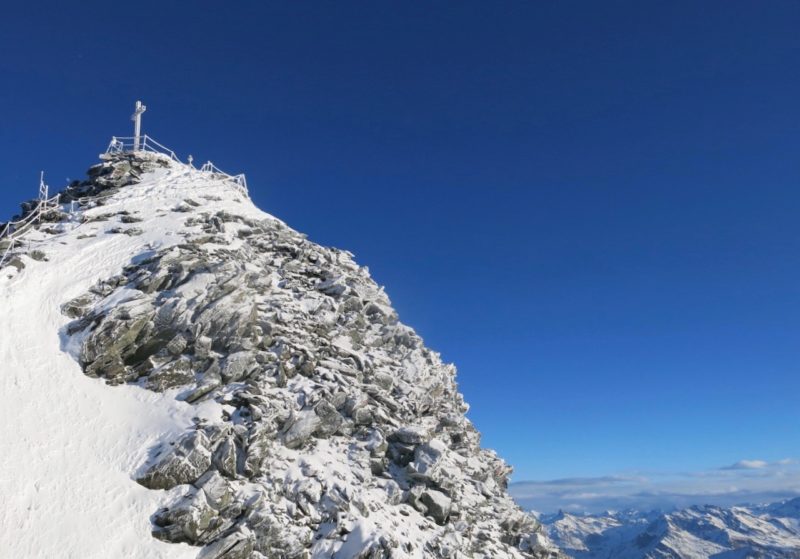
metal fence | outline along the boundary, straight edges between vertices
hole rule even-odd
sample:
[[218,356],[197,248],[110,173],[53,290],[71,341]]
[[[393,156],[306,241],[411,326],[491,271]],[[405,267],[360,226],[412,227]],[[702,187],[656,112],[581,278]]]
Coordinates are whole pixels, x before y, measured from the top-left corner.
[[[105,154],[112,154],[141,151],[156,153],[166,155],[174,161],[188,166],[194,169],[191,163],[191,158],[188,164],[183,163],[172,150],[164,146],[147,135],[143,135],[138,138],[138,145],[136,137],[112,137]],[[246,196],[249,193],[245,174],[231,175],[223,171],[214,165],[211,161],[208,161],[200,167],[199,171],[213,175],[232,186],[240,193]]]
[[9,243],[0,257],[0,269],[4,266],[10,257],[14,248],[21,240],[24,235],[32,229],[34,224],[38,223],[41,219],[43,214],[59,207],[60,194],[48,198],[48,189],[43,180],[40,181],[40,195],[36,207],[26,216],[20,220],[7,222],[1,231],[0,229],[0,241],[6,241]]
[[174,152],[147,135],[143,135],[138,138],[138,146],[137,146],[135,137],[112,137],[112,138],[105,153],[117,153],[141,151],[146,151],[166,155],[175,161],[181,163],[181,161]]

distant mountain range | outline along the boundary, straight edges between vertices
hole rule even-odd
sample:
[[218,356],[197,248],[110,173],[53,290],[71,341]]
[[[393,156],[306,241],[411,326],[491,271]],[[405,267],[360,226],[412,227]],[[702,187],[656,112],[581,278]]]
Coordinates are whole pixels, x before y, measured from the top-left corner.
[[575,515],[562,512],[552,515],[545,515],[540,518],[551,538],[566,554],[576,559],[793,559],[800,558],[800,497],[787,501],[766,505],[724,508],[713,506],[696,506],[672,512],[612,512],[596,515]]

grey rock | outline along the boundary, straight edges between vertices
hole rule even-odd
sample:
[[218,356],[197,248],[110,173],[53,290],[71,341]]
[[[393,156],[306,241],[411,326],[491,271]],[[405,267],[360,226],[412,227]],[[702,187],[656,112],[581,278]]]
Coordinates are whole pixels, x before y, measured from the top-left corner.
[[422,500],[422,496],[425,490],[424,486],[413,486],[404,496],[404,500],[417,511],[423,514],[427,514],[428,508],[426,504]]
[[235,382],[244,378],[257,369],[258,365],[252,352],[242,351],[230,355],[225,361],[221,374],[223,382]]
[[196,559],[250,559],[253,552],[255,538],[251,532],[241,529],[226,536],[203,548]]
[[233,435],[227,435],[214,451],[212,458],[213,466],[221,473],[229,478],[233,479],[237,477],[238,449]]
[[422,427],[416,426],[408,426],[398,429],[393,433],[391,438],[407,444],[411,444],[415,445],[427,442],[431,439],[431,435],[430,431]]
[[151,489],[169,489],[181,484],[191,483],[198,479],[211,465],[211,452],[208,447],[209,442],[205,434],[199,430],[194,430],[186,433],[171,445],[161,451],[152,465],[148,467],[143,475],[137,479],[140,484]]
[[426,506],[428,514],[439,524],[444,524],[449,516],[452,502],[450,498],[440,491],[430,489],[423,492],[420,497],[420,501]]
[[206,374],[203,378],[202,382],[199,384],[185,396],[185,400],[190,403],[194,403],[201,400],[204,397],[208,395],[222,384],[221,377]]
[[95,302],[97,298],[90,294],[85,294],[70,301],[62,306],[62,312],[70,318],[83,318],[90,310],[90,306]]
[[374,378],[376,384],[385,390],[390,391],[394,384],[394,379],[391,375],[384,373],[377,373]]
[[170,507],[162,509],[155,514],[153,519],[155,527],[152,534],[158,538],[169,542],[205,543],[204,535],[212,526],[212,522],[216,516],[216,512],[210,507],[203,492],[195,490]]
[[354,422],[358,425],[371,425],[374,421],[374,415],[372,410],[368,407],[364,406],[356,409],[352,415]]
[[200,336],[195,340],[194,347],[194,352],[195,356],[201,359],[205,359],[209,357],[210,352],[212,345],[212,341],[210,337],[204,336]]
[[312,410],[307,410],[298,413],[284,433],[283,437],[284,443],[288,448],[293,449],[303,446],[307,440],[311,438],[312,436],[322,423],[321,418]]
[[441,459],[447,448],[441,440],[435,439],[427,443],[417,446],[414,452],[414,460],[406,466],[409,476],[427,483],[432,483],[437,481],[439,470],[441,466]]
[[179,355],[184,352],[188,344],[186,338],[181,334],[177,334],[166,346],[167,351],[171,354],[175,356]]
[[217,471],[209,470],[194,483],[197,488],[201,489],[209,505],[214,509],[218,511],[222,510],[230,505],[234,497],[234,492],[229,482],[224,479]]
[[191,361],[187,358],[181,358],[164,365],[150,373],[145,384],[147,388],[156,391],[163,391],[171,388],[188,384],[194,380],[194,374]]
[[276,437],[276,433],[270,424],[258,424],[251,429],[248,438],[248,443],[243,467],[245,475],[253,477],[261,473],[262,469],[262,465],[267,457],[270,448]]
[[315,406],[314,411],[321,421],[315,432],[316,436],[327,437],[337,432],[341,427],[343,420],[342,416],[337,410],[335,406],[326,400],[322,400]]

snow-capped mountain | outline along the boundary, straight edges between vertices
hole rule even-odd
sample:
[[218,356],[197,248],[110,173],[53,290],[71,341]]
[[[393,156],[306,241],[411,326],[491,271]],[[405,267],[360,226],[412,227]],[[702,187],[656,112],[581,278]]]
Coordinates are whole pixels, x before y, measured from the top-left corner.
[[386,294],[348,252],[319,246],[253,205],[247,194],[225,175],[191,167],[159,153],[121,151],[105,154],[86,181],[73,183],[14,246],[0,239],[0,254],[9,251],[0,273],[0,377],[3,394],[0,475],[0,551],[13,558],[371,558],[433,557],[538,558],[559,556],[536,520],[516,507],[506,490],[510,468],[491,451],[479,448],[479,434],[464,414],[468,408],[457,389],[454,367],[443,363],[395,313]]
[[630,512],[580,516],[561,512],[541,519],[553,541],[566,553],[576,559],[691,559],[800,558],[800,498],[771,505],[723,508],[712,506],[697,506],[669,513],[650,512],[646,513]]

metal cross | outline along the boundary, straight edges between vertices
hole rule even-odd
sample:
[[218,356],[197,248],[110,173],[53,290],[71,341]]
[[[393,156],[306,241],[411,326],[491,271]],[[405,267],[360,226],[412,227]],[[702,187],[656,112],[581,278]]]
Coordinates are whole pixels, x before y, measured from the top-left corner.
[[131,118],[134,122],[134,132],[133,151],[138,151],[140,143],[141,123],[141,116],[146,110],[146,106],[142,104],[142,102],[137,100],[135,106],[135,111]]

